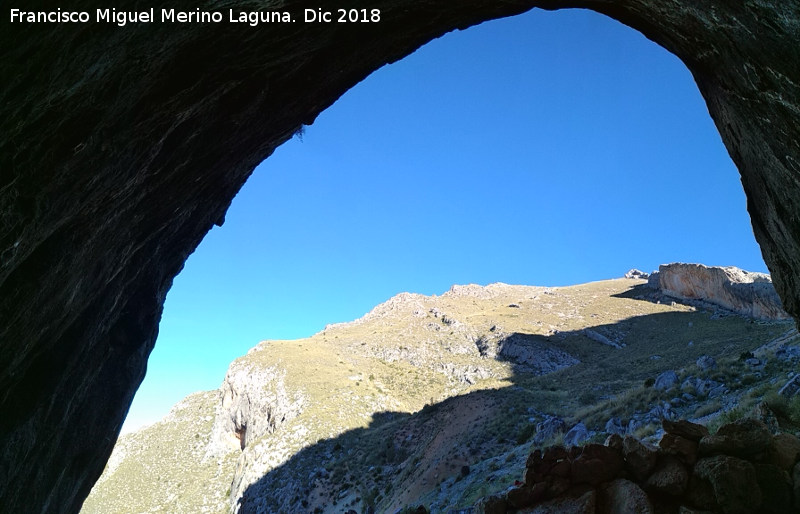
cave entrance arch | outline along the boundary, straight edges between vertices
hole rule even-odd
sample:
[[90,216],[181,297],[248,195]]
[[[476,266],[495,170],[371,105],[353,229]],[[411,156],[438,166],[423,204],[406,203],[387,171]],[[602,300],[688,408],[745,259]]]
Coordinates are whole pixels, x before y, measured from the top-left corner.
[[[152,404],[161,406],[152,423],[190,391],[216,388],[230,362],[262,338],[285,339],[309,336],[327,323],[353,320],[400,291],[440,294],[455,283],[498,281],[556,286],[621,276],[629,267],[655,268],[663,262],[684,261],[737,265],[756,271],[765,271],[746,216],[740,182],[691,77],[679,60],[631,29],[591,11],[533,12],[447,35],[401,61],[374,73],[319,116],[314,124],[260,165],[233,203],[222,228],[215,228],[188,262],[169,295],[158,342],[150,359],[148,374],[132,407],[130,429]],[[214,355],[215,366],[200,360],[203,353]]]
[[[0,107],[0,196],[0,321],[0,476],[4,477],[0,503],[15,511],[76,510],[102,470],[133,395],[144,374],[167,290],[188,256],[214,223],[222,220],[231,200],[255,166],[352,86],[385,63],[396,61],[431,39],[449,31],[536,8],[586,7],[632,26],[680,58],[691,71],[726,146],[741,175],[756,237],[787,312],[800,316],[800,107],[800,55],[797,51],[800,21],[796,2],[656,2],[649,0],[532,1],[526,0],[449,2],[374,0],[364,7],[381,9],[384,24],[366,25],[288,23],[271,25],[269,31],[243,33],[236,24],[192,25],[147,24],[122,31],[112,26],[6,23],[0,33],[0,75],[4,77]],[[299,14],[307,5],[291,0],[281,5]],[[130,0],[116,4],[117,10],[135,10],[140,4]],[[84,0],[81,9],[108,8],[91,0]]]

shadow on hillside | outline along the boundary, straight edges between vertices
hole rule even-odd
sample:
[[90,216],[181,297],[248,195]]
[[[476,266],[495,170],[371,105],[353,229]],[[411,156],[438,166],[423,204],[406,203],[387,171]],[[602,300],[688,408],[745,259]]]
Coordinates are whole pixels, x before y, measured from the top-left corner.
[[619,293],[612,294],[611,296],[617,298],[621,298],[641,300],[649,300],[657,297],[661,294],[659,290],[655,289],[646,283],[642,283],[633,286]]
[[[670,312],[637,316],[612,324],[598,325],[582,330],[554,334],[549,337],[514,333],[502,339],[514,341],[514,346],[578,358],[579,363],[541,375],[528,359],[529,352],[498,352],[488,357],[509,362],[513,373],[506,388],[475,391],[427,406],[415,413],[375,412],[369,425],[308,446],[246,488],[239,502],[242,514],[274,512],[313,512],[322,506],[341,512],[386,512],[386,498],[400,499],[399,504],[414,504],[423,493],[444,490],[467,478],[478,463],[527,442],[543,412],[569,418],[579,409],[641,383],[643,378],[691,364],[701,355],[734,355],[763,343],[776,328],[755,326],[741,318],[711,319],[707,312]],[[507,460],[496,469],[483,465],[481,483],[488,495],[522,476],[497,476],[510,465]],[[600,334],[618,343],[619,348],[600,343],[594,334]],[[527,455],[516,455],[518,467],[523,464]],[[633,291],[622,297],[637,297]]]
[[713,304],[699,300],[686,300],[674,297],[664,294],[661,290],[653,288],[648,283],[644,283],[633,286],[622,292],[611,295],[612,297],[645,301],[652,303],[669,305],[673,303],[693,307],[697,307],[710,309],[719,308]]
[[723,313],[733,315],[736,314],[716,304],[699,299],[684,299],[671,296],[644,283],[636,285],[625,291],[611,295],[612,297],[646,301],[651,303],[671,305],[672,304],[677,304],[709,311],[717,313]]

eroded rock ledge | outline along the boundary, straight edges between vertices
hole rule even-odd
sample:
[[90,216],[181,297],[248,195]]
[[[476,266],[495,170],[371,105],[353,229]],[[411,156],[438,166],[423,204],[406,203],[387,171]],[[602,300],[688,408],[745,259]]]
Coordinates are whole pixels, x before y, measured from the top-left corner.
[[[235,24],[142,24],[121,29],[113,24],[29,24],[2,22],[0,72],[0,250],[0,504],[9,511],[75,512],[100,474],[146,366],[167,290],[188,256],[214,223],[221,224],[231,199],[261,160],[371,71],[397,60],[444,32],[534,8],[586,7],[604,13],[638,30],[679,57],[691,71],[732,158],[740,170],[755,233],[787,313],[800,316],[800,90],[800,10],[796,1],[709,2],[637,0],[470,0],[466,1],[356,0],[349,6],[381,9],[382,21],[377,24],[272,24],[268,30],[243,31]],[[108,6],[92,0],[73,0],[70,9],[90,11]],[[142,10],[151,2],[127,0],[115,3],[117,10]],[[61,2],[41,0],[25,4],[31,10],[56,10]],[[279,7],[299,14],[307,3],[288,0]],[[197,2],[174,0],[174,9],[193,10]],[[225,8],[249,10],[247,2],[232,0]]]
[[686,301],[700,301],[712,304],[734,313],[753,318],[768,320],[785,320],[791,318],[783,309],[780,298],[774,288],[770,276],[766,274],[745,271],[735,267],[711,267],[697,264],[673,263],[659,266],[659,271],[651,274],[648,280],[649,285],[667,296]]

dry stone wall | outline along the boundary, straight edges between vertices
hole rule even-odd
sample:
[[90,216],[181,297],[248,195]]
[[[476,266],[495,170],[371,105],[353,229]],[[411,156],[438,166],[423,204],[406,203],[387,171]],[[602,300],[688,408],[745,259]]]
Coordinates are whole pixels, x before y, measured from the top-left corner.
[[477,510],[486,514],[503,514],[512,512],[578,514],[716,513],[733,514],[788,514],[800,511],[800,439],[790,434],[773,434],[763,422],[752,419],[743,419],[723,426],[712,436],[704,426],[685,421],[663,421],[664,434],[657,446],[652,446],[631,436],[610,435],[605,443],[570,447],[556,446],[534,451],[528,458],[524,482],[501,496],[490,497],[481,502]]

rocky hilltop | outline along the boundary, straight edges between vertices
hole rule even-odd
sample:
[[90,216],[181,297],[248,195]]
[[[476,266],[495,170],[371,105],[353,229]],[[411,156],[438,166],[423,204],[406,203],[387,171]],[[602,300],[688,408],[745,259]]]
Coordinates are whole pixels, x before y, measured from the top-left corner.
[[[704,275],[692,271],[685,280],[665,279],[696,268],[672,264],[659,270],[659,284],[692,283],[691,301],[683,302],[673,288],[652,289],[645,274],[569,287],[537,287],[500,284],[455,286],[440,296],[400,293],[353,322],[330,325],[310,338],[292,341],[264,341],[231,364],[220,390],[188,396],[163,421],[119,439],[106,470],[82,508],[85,513],[168,511],[173,512],[392,512],[420,503],[433,512],[467,512],[515,486],[535,486],[523,481],[530,451],[556,444],[578,447],[604,441],[609,433],[657,442],[664,435],[663,420],[691,419],[715,429],[719,424],[747,416],[766,400],[779,414],[774,427],[792,431],[800,428],[800,405],[794,413],[792,400],[777,393],[792,384],[800,350],[792,321],[753,318],[765,308],[746,307],[746,295],[727,308],[706,292],[730,286],[702,282],[702,276],[717,277],[714,267]],[[508,495],[496,500],[511,508]]]

